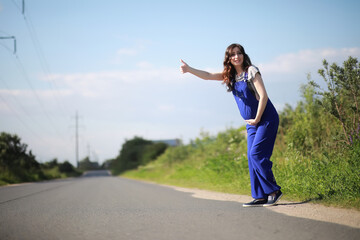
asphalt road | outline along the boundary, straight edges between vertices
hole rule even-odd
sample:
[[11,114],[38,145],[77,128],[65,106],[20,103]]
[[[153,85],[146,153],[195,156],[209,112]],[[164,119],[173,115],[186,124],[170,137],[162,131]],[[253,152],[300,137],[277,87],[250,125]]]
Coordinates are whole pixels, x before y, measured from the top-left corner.
[[360,239],[360,229],[352,228],[341,225],[287,216],[282,214],[276,213],[266,208],[243,208],[240,203],[193,198],[189,193],[180,192],[168,187],[115,177],[108,176],[108,172],[88,172],[81,178],[24,184],[0,188],[0,240],[13,239],[48,239],[125,239],[168,240],[177,239],[181,240],[240,239],[252,240],[257,239],[265,240],[280,239],[292,240],[303,239]]

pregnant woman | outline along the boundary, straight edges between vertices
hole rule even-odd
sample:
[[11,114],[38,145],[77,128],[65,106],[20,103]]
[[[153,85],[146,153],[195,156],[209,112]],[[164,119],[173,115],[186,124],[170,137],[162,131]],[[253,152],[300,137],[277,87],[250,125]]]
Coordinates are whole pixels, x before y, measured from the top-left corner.
[[269,206],[276,205],[282,195],[280,189],[275,180],[272,170],[272,163],[270,160],[273,150],[279,123],[279,118],[275,108],[269,99],[259,69],[253,66],[249,57],[245,52],[244,48],[239,44],[231,44],[226,50],[223,64],[224,68],[222,73],[211,73],[191,67],[181,59],[182,64],[180,68],[182,73],[190,73],[204,80],[215,80],[222,81],[233,94],[241,115],[246,122],[248,151],[248,165],[250,174],[251,190],[253,201],[243,204],[244,207]]

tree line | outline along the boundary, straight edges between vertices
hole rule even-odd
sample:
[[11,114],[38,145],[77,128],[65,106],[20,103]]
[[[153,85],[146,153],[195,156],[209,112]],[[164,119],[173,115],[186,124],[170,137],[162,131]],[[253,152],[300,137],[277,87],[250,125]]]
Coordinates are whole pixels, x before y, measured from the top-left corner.
[[1,132],[0,137],[0,185],[23,182],[46,180],[56,178],[70,176],[76,176],[80,174],[74,167],[72,164],[67,161],[62,163],[58,163],[57,159],[42,164],[37,161],[31,150],[28,151],[28,145],[22,142],[20,138],[16,134],[12,134],[4,132]]

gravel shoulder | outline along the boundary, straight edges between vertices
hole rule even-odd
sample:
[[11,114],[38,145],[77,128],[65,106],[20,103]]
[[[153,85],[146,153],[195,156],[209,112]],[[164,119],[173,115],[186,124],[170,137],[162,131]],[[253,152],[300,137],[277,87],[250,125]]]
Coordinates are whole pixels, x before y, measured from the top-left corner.
[[[298,202],[291,202],[283,200],[280,200],[277,206],[268,207],[268,209],[278,213],[285,214],[285,215],[315,220],[340,224],[356,228],[360,228],[360,211],[352,209],[345,209],[325,206],[318,204]],[[232,201],[242,203],[248,202],[252,200],[250,196],[231,194],[215,192],[211,191],[178,187],[170,186],[166,185],[166,186],[182,192],[192,193],[192,197],[197,198],[213,200],[224,201]]]

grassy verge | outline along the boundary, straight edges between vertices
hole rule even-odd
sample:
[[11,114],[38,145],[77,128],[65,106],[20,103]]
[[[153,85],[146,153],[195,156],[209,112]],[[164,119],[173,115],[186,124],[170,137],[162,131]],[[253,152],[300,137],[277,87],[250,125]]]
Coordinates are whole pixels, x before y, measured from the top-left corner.
[[48,177],[46,178],[52,179],[63,178],[76,177],[80,176],[82,173],[81,171],[77,170],[76,170],[69,172],[62,172],[60,171],[58,166],[57,166],[50,169],[43,169],[44,174]]
[[[190,144],[169,149],[156,160],[135,170],[124,172],[123,176],[131,178],[151,181],[160,183],[192,188],[197,188],[229,193],[250,195],[250,184],[246,152],[246,139],[244,135],[244,128],[238,129],[229,129],[219,134],[215,137],[211,137],[205,134]],[[360,159],[360,144],[344,151],[335,153],[316,153],[309,157],[305,157],[298,153],[288,149],[277,142],[273,155],[273,169],[277,182],[281,186],[287,200],[303,201],[310,200],[324,204],[342,207],[360,209],[360,165],[358,159]]]
[[56,167],[50,168],[40,169],[36,171],[27,171],[23,169],[17,169],[17,171],[10,171],[6,169],[1,169],[0,174],[0,186],[2,186],[6,185],[27,182],[33,182],[46,180],[63,178],[74,177],[80,176],[82,173],[76,170],[75,171],[67,172],[62,172],[60,171],[58,166],[54,166]]

